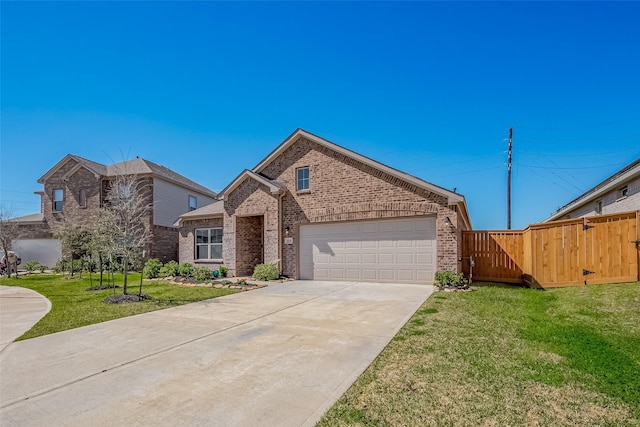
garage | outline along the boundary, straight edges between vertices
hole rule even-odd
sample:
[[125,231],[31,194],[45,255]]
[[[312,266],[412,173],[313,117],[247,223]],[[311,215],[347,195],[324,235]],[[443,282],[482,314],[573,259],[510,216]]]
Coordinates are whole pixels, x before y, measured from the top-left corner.
[[433,283],[436,266],[436,216],[419,216],[409,218],[302,225],[300,229],[300,278],[314,280],[334,280],[381,281],[399,283]]

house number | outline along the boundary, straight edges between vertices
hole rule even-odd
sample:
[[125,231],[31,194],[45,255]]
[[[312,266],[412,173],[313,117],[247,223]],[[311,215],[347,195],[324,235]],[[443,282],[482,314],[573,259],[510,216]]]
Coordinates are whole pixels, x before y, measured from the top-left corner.
[[293,244],[293,237],[285,237],[284,239],[284,243],[287,244]]

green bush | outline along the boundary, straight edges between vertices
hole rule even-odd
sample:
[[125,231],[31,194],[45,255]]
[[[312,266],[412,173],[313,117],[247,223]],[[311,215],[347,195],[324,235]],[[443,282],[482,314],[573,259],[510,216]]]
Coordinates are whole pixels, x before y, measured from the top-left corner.
[[467,284],[467,279],[464,278],[463,274],[452,270],[453,271],[436,272],[434,284],[442,289],[446,286],[455,287]]
[[255,268],[252,277],[257,280],[273,280],[278,279],[280,274],[278,268],[275,264],[258,264]]
[[28,262],[24,264],[24,267],[27,272],[32,273],[37,270],[39,270],[40,264],[36,261],[28,261]]
[[194,276],[196,280],[201,281],[211,280],[212,276],[212,272],[208,267],[204,266],[199,266],[194,268]]
[[163,266],[160,260],[156,258],[150,258],[145,264],[143,268],[143,273],[144,277],[150,279],[159,277],[161,270]]
[[179,265],[178,269],[178,273],[180,276],[187,277],[193,276],[194,272],[195,272],[195,268],[192,264],[188,263],[184,263]]
[[219,269],[220,276],[223,278],[226,278],[228,274],[228,268],[224,266],[220,266]]
[[179,265],[177,261],[171,260],[163,265],[160,270],[159,273],[159,277],[162,277],[177,276],[178,274]]
[[39,263],[37,270],[41,273],[45,273],[45,269],[46,271],[48,268],[48,266],[40,264]]

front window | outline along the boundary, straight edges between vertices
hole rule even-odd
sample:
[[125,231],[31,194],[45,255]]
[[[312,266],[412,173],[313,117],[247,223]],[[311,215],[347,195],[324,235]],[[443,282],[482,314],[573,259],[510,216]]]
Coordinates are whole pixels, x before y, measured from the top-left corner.
[[195,229],[195,259],[222,259],[222,228],[211,228],[207,229]]
[[602,214],[602,200],[600,200],[596,202],[596,208],[595,210],[596,214]]
[[297,178],[297,183],[296,187],[298,191],[307,190],[309,189],[309,167],[303,167],[305,168],[300,168],[296,170]]
[[64,198],[64,190],[62,189],[54,189],[53,194],[53,211],[56,212],[62,212],[63,210]]
[[197,198],[194,196],[189,196],[189,211],[192,211],[197,209]]

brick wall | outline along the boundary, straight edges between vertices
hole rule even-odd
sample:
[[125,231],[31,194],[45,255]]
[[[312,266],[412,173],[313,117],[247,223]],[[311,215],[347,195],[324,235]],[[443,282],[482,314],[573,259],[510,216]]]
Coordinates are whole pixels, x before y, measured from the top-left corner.
[[157,225],[152,227],[153,237],[153,241],[150,247],[150,254],[145,258],[158,258],[161,262],[165,263],[171,260],[178,260],[178,237],[179,235],[178,228],[174,227],[158,226]]
[[216,270],[222,265],[228,265],[223,252],[223,262],[217,262],[195,260],[195,229],[208,228],[223,227],[223,218],[221,217],[215,218],[203,219],[188,221],[184,221],[180,228],[178,237],[179,241],[179,253],[178,262],[183,263],[187,262],[196,265],[205,265],[211,268],[211,270]]
[[[54,233],[64,222],[65,218],[69,218],[78,224],[84,224],[89,223],[94,220],[101,205],[101,180],[90,172],[83,168],[77,171],[65,181],[63,178],[76,164],[75,160],[70,160],[48,178],[44,184],[44,193],[42,197],[43,213],[45,221]],[[63,212],[53,212],[53,194],[55,189],[64,189]],[[79,206],[80,190],[84,190],[86,197],[86,207]]]
[[257,264],[264,263],[264,216],[249,216],[247,217],[236,217],[236,251],[235,274],[239,276],[250,276]]
[[237,221],[238,217],[259,216],[264,217],[263,250],[263,262],[272,262],[280,259],[278,246],[279,232],[278,197],[271,194],[267,187],[252,179],[245,179],[229,196],[225,202],[223,245],[223,257],[230,269],[229,273],[233,275],[246,274],[247,265],[241,266],[242,270],[238,270],[238,261],[236,257],[236,251],[238,240],[236,233],[239,229]]
[[[449,206],[445,197],[418,187],[301,137],[261,172],[269,178],[285,184],[289,191],[282,199],[283,228],[290,227],[290,237],[297,241],[298,225],[304,223],[398,217],[433,214],[437,214],[437,270],[458,269],[459,234],[456,230],[458,219],[455,208]],[[290,276],[297,276],[297,244],[283,246],[283,273]],[[310,167],[310,187],[308,191],[296,192],[296,168]],[[453,227],[445,223],[445,217],[450,217]]]

